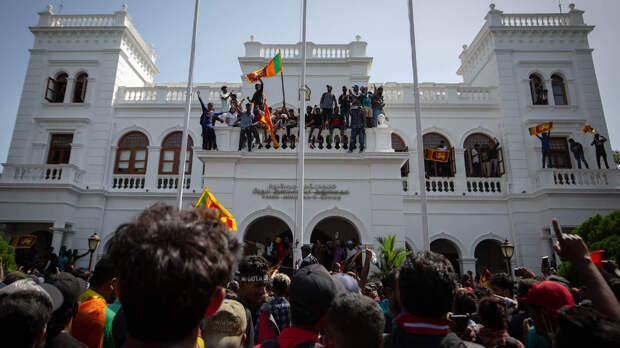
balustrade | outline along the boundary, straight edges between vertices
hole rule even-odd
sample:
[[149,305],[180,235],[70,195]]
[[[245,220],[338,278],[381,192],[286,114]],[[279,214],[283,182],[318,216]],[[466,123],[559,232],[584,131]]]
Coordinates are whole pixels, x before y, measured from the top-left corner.
[[432,194],[454,194],[456,190],[455,187],[455,178],[439,177],[430,177],[426,179],[426,191]]
[[575,169],[543,169],[538,172],[537,179],[538,186],[542,188],[556,188],[560,187],[569,188],[575,188],[616,187],[620,186],[620,170]]
[[[178,175],[159,175],[157,179],[157,184],[156,188],[160,191],[175,191],[178,189],[178,185],[179,179]],[[191,185],[191,175],[186,175],[184,179],[184,188],[189,189]]]
[[[119,87],[117,104],[181,104],[185,103],[187,89],[184,87],[155,86],[153,87]],[[195,86],[194,90],[200,90],[203,101],[217,103],[218,107],[220,100],[219,95],[221,86]],[[235,92],[239,100],[242,99],[241,86],[237,84],[229,88]],[[198,99],[195,93],[192,97],[192,103],[198,103]]]
[[502,178],[484,178],[468,177],[466,180],[467,194],[471,194],[490,195],[503,195],[503,187]]
[[55,27],[91,27],[112,26],[118,24],[116,20],[116,15],[112,14],[103,14],[81,15],[52,15],[50,19],[50,26]]
[[128,175],[116,174],[112,176],[111,191],[123,191],[127,192],[136,191],[143,191],[145,188],[146,178],[145,180],[145,175]]
[[570,14],[503,14],[501,23],[505,26],[514,27],[549,27],[566,26],[570,25]]
[[50,183],[57,184],[71,184],[79,186],[82,184],[82,179],[84,171],[71,164],[5,164],[3,174],[0,181],[4,183],[21,183],[44,184]]

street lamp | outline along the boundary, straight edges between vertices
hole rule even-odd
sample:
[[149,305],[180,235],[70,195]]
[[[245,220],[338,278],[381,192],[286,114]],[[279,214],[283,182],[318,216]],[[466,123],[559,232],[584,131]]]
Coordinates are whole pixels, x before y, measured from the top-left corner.
[[100,238],[97,234],[96,232],[88,238],[88,247],[90,254],[89,267],[89,271],[91,271],[93,254],[98,247],[100,243]]
[[508,274],[510,274],[512,280],[513,275],[510,268],[510,261],[513,256],[515,246],[506,239],[505,242],[501,243],[500,246],[502,254],[504,257],[506,263],[507,269]]

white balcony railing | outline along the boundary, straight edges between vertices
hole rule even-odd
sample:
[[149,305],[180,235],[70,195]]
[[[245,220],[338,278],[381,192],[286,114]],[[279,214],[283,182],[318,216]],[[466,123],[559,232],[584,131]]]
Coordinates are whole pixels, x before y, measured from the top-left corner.
[[[157,191],[176,191],[178,188],[178,184],[179,180],[178,175],[159,175],[157,179],[157,185],[156,187]],[[184,189],[189,189],[191,185],[191,177],[189,174],[185,176],[184,180],[185,186],[184,184]]]
[[466,187],[467,195],[495,195],[499,196],[504,194],[505,188],[503,178],[485,178],[467,177],[466,182]]
[[17,184],[21,183],[36,184],[69,184],[81,186],[85,171],[80,169],[74,165],[68,164],[4,164],[4,171],[0,180],[3,183],[13,183]]
[[504,26],[515,27],[547,27],[570,26],[570,14],[551,13],[549,14],[502,14],[502,23]]
[[426,179],[426,191],[431,194],[454,195],[457,191],[455,183],[455,178],[451,177],[430,177]]
[[125,174],[127,175],[120,174],[116,174],[112,176],[110,188],[111,191],[122,192],[135,192],[144,191],[146,186],[146,179],[145,175],[133,175]]
[[[434,85],[430,86],[421,86],[419,91],[420,95],[420,102],[424,104],[493,104],[497,104],[497,98],[495,92],[495,88],[479,87],[473,87],[454,85]],[[387,105],[394,104],[414,104],[413,87],[411,84],[396,84],[388,83],[384,85],[384,100]]]
[[537,184],[539,188],[620,188],[620,170],[577,169],[543,169],[538,171],[537,176]]
[[[155,86],[151,87],[119,87],[118,91],[116,104],[172,104],[181,105],[185,103],[186,93],[186,87],[168,86]],[[216,104],[219,109],[220,101],[219,95],[221,86],[197,86],[193,88],[200,90],[202,99],[206,103],[211,102]],[[233,90],[240,101],[243,98],[240,85],[236,84],[232,86],[229,85],[229,91]],[[196,95],[192,95],[192,104],[200,104]]]
[[[344,44],[321,44],[307,43],[307,50],[308,58],[321,59],[344,59],[352,56],[352,45],[356,45],[356,43]],[[281,52],[282,58],[301,58],[301,43],[293,44],[270,44],[256,43],[258,56],[265,58],[272,58],[279,52]]]

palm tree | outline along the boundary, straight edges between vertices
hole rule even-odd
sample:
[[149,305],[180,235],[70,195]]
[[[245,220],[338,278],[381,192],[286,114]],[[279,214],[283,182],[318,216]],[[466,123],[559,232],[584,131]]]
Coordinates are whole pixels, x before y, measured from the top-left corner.
[[391,271],[400,267],[405,258],[411,254],[411,251],[409,251],[404,248],[398,248],[394,249],[395,245],[396,237],[395,235],[388,235],[385,237],[377,237],[377,241],[380,245],[378,253],[378,263],[376,264],[378,271],[373,272],[373,277],[380,279]]

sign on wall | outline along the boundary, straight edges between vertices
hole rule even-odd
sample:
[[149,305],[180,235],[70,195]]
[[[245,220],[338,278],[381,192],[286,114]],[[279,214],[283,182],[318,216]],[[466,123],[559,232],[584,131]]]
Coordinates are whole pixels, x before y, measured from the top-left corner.
[[[309,200],[340,200],[344,196],[349,194],[349,190],[339,190],[335,184],[306,184],[304,187],[304,199]],[[298,193],[297,186],[289,184],[270,184],[265,188],[254,188],[251,194],[260,195],[262,199],[297,199]]]

